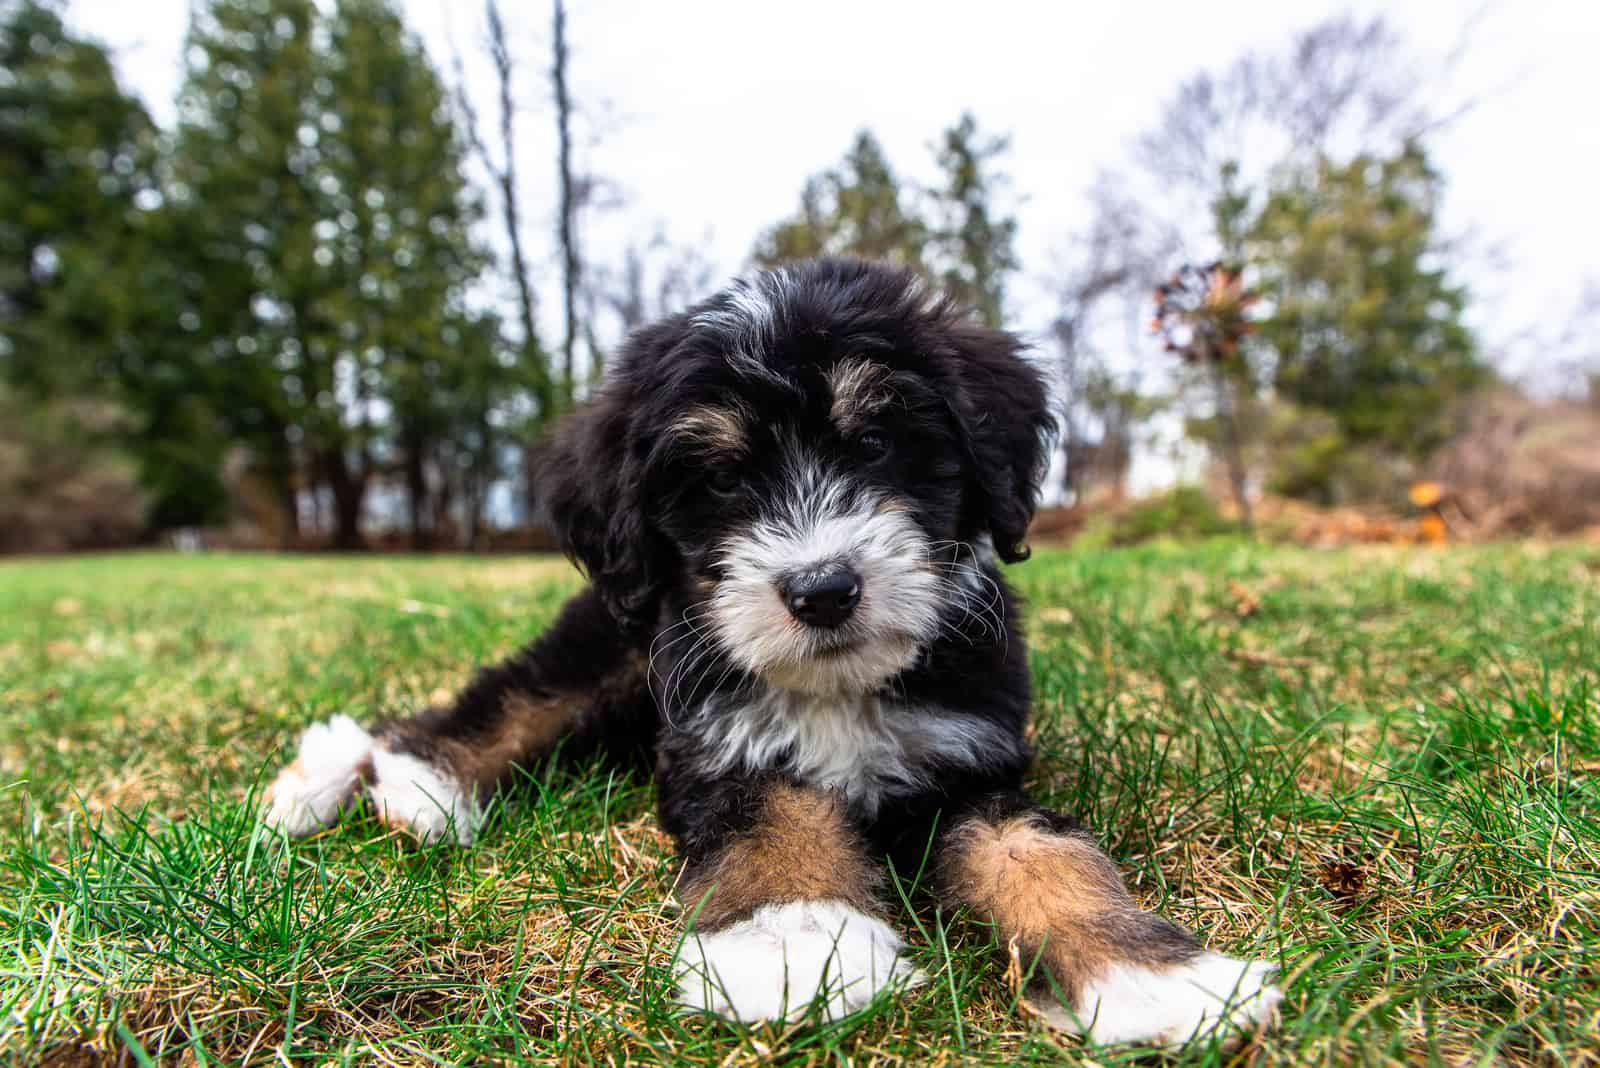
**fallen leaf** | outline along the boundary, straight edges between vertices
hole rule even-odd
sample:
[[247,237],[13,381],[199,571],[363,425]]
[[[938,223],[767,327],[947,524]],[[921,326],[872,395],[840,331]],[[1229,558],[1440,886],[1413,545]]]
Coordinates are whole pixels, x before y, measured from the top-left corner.
[[1319,883],[1335,897],[1345,901],[1353,900],[1366,889],[1366,873],[1361,867],[1348,861],[1338,860],[1330,860],[1322,863],[1319,867],[1317,875]]

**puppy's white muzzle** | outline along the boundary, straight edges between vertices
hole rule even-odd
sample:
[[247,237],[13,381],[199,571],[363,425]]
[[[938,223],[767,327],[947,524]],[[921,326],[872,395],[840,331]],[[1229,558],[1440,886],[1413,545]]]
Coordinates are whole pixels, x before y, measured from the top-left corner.
[[941,583],[931,562],[929,541],[906,509],[885,496],[858,491],[842,479],[822,477],[810,471],[770,514],[724,542],[719,555],[723,574],[712,597],[709,617],[723,648],[740,667],[780,687],[813,694],[866,693],[912,664],[920,648],[937,634],[941,615]]

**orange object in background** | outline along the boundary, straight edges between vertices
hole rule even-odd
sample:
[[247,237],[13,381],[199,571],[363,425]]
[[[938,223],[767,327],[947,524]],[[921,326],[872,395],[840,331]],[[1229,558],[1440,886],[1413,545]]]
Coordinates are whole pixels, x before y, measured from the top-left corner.
[[1435,511],[1431,511],[1421,519],[1420,526],[1421,539],[1425,543],[1431,545],[1443,545],[1449,542],[1448,527],[1442,516]]
[[1439,483],[1431,481],[1420,481],[1415,483],[1410,487],[1409,496],[1412,503],[1419,508],[1435,508],[1441,503],[1443,496],[1443,490]]
[[1443,492],[1439,483],[1430,481],[1419,481],[1410,486],[1409,497],[1412,503],[1419,508],[1429,509],[1438,507],[1443,497]]
[[1409,491],[1409,498],[1412,504],[1425,512],[1420,521],[1419,528],[1420,541],[1429,545],[1443,545],[1449,541],[1449,528],[1442,514],[1441,508],[1445,495],[1441,484],[1433,481],[1420,481],[1412,484]]

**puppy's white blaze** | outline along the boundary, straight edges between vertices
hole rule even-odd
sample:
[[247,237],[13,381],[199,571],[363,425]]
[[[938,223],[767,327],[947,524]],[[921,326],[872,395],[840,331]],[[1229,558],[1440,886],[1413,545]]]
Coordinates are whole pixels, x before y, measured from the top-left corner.
[[374,779],[368,790],[368,795],[382,821],[392,826],[400,825],[424,842],[433,842],[451,833],[459,844],[469,844],[475,839],[482,820],[482,815],[471,793],[433,766],[413,755],[390,752],[381,748],[372,751]]
[[301,837],[332,825],[357,792],[374,750],[374,739],[350,717],[341,715],[307,728],[301,738],[297,758],[281,771],[266,793],[268,807],[264,817],[266,823],[293,837]]
[[1209,951],[1184,963],[1162,970],[1133,965],[1116,965],[1086,987],[1081,1008],[1073,1014],[1052,1003],[1043,1009],[1050,1022],[1065,1030],[1082,1034],[1097,1042],[1180,1046],[1191,1039],[1226,1030],[1250,1030],[1268,1018],[1282,999],[1282,991],[1270,982],[1277,969],[1267,962],[1245,961]]
[[779,311],[792,284],[792,278],[786,269],[781,269],[736,279],[725,292],[726,304],[697,313],[690,322],[693,326],[723,334],[733,344],[727,356],[734,365],[758,377],[779,378],[762,361],[777,329]]
[[[813,694],[864,693],[913,663],[921,646],[937,634],[941,616],[940,579],[930,562],[927,541],[911,517],[887,501],[859,498],[843,480],[821,477],[808,467],[795,470],[791,496],[770,516],[723,544],[720,556],[725,571],[711,599],[711,617],[722,646],[742,669],[785,687]],[[847,628],[857,638],[848,650],[828,651],[819,637],[790,617],[776,587],[782,575],[831,562],[847,563],[861,578],[862,596]]]
[[815,696],[769,686],[756,693],[727,695],[709,699],[688,726],[701,736],[711,772],[721,775],[737,769],[760,771],[781,762],[808,783],[840,791],[852,806],[871,817],[885,798],[927,785],[928,767],[977,766],[1016,758],[1016,743],[1004,730],[981,718],[933,708],[911,708],[871,696]]
[[826,1019],[836,1020],[867,1005],[881,991],[891,987],[905,989],[922,983],[926,977],[900,956],[905,945],[887,924],[834,899],[761,906],[750,918],[714,932],[688,935],[676,964],[679,1000],[685,1005],[746,1022],[800,1018],[817,1001]]

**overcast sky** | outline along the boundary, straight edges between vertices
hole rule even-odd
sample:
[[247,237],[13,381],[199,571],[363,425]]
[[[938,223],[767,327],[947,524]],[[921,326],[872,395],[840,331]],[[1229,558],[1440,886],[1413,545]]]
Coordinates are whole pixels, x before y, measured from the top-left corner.
[[[723,274],[739,271],[758,232],[794,208],[803,178],[838,159],[859,127],[873,128],[899,170],[929,177],[929,144],[962,110],[972,110],[984,127],[1013,137],[1008,165],[1020,197],[1022,279],[1016,326],[1036,332],[1049,322],[1048,276],[1054,252],[1085,218],[1084,191],[1098,170],[1124,159],[1130,137],[1149,125],[1179,79],[1201,66],[1220,67],[1246,49],[1278,47],[1291,32],[1338,10],[1377,11],[1372,3],[959,3],[816,0],[806,3],[571,0],[572,72],[577,96],[591,114],[611,113],[586,162],[627,191],[628,206],[594,225],[594,242],[602,256],[661,223],[678,242],[701,242]],[[1514,272],[1479,271],[1472,279],[1476,320],[1491,346],[1532,325],[1569,316],[1585,278],[1599,278],[1600,185],[1600,3],[1593,0],[1503,0],[1497,3],[1411,0],[1382,7],[1423,55],[1443,56],[1472,23],[1471,46],[1440,93],[1450,100],[1477,99],[1476,107],[1432,144],[1447,179],[1446,227],[1503,246]],[[73,22],[113,47],[123,77],[162,123],[171,123],[189,0],[74,0]],[[544,319],[555,332],[552,117],[546,84],[548,8],[537,0],[511,0],[526,108],[522,166],[541,259]],[[404,0],[407,17],[445,70],[458,47],[481,90],[489,86],[480,50],[481,6],[472,0]]]

